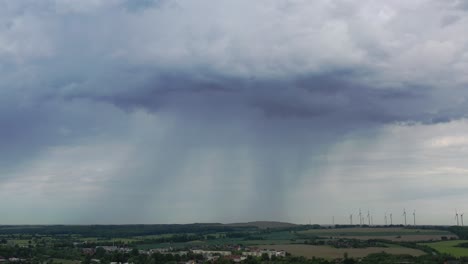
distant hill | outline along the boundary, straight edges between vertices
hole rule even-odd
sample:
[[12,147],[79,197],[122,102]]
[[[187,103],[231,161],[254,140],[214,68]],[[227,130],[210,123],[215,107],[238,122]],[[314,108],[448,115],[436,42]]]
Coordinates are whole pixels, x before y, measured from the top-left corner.
[[286,228],[298,226],[295,224],[285,222],[265,221],[253,221],[255,222],[237,223],[226,224],[226,226],[237,227],[256,227],[261,229],[272,228]]

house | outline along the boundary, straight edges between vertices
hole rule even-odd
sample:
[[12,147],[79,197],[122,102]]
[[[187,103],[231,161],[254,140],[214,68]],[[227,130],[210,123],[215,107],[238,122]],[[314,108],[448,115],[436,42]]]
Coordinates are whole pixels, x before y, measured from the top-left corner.
[[248,258],[246,256],[234,255],[230,255],[223,258],[228,259],[234,261],[232,262],[238,263],[242,262],[244,260]]
[[232,254],[231,251],[215,251],[197,250],[191,250],[193,254],[203,255],[204,256],[213,255],[228,256]]
[[263,255],[263,254],[267,254],[269,257],[270,258],[273,256],[280,257],[284,257],[286,256],[286,252],[283,250],[279,251],[275,250],[264,249],[262,250],[256,249],[251,250],[253,251],[247,251],[242,253],[243,256],[250,256],[259,257]]
[[94,248],[83,248],[82,251],[83,254],[88,255],[94,255],[96,251]]

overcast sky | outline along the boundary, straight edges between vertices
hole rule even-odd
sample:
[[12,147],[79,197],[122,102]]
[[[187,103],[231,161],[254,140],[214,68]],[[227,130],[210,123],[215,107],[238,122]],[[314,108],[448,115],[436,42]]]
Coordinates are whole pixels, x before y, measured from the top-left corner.
[[370,210],[376,223],[383,223],[384,212],[393,213],[394,223],[401,223],[404,208],[411,214],[415,209],[419,224],[454,224],[455,209],[468,212],[468,1],[464,0],[348,0],[69,0],[0,0],[0,211],[0,224],[46,224],[231,222],[265,220],[329,224],[334,215],[336,223],[348,223],[349,214]]

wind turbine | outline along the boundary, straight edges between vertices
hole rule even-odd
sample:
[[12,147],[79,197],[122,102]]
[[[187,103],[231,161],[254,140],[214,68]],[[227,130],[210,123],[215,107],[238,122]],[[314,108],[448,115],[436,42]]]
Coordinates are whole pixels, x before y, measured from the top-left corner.
[[463,219],[463,217],[464,213],[461,213],[460,215],[461,221],[461,225],[464,226]]
[[349,217],[350,221],[350,225],[353,225],[353,220],[352,216],[354,215],[350,214]]
[[362,216],[361,209],[359,209],[359,214],[360,226],[361,226],[363,221],[362,220]]
[[368,223],[370,227],[371,225],[371,221],[370,212],[368,209],[367,219],[368,217]]
[[413,214],[414,226],[416,226],[416,220],[415,222],[416,213],[414,212],[416,212],[414,209]]
[[455,210],[456,214],[455,212],[455,218],[457,222],[457,226],[459,226],[459,215],[457,211],[458,210]]
[[391,227],[393,224],[392,217],[392,213],[390,213],[390,223]]
[[407,224],[407,218],[406,217],[407,215],[405,207],[403,213],[404,219],[404,223],[406,227]]
[[385,224],[387,227],[387,212],[385,212],[384,219]]

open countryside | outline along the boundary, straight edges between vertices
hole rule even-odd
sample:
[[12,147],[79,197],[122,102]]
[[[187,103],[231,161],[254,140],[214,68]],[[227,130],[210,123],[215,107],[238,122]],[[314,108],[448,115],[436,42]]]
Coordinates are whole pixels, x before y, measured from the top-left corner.
[[390,263],[440,263],[458,258],[468,257],[467,241],[458,238],[467,238],[468,229],[460,226],[451,227],[437,226],[339,226],[301,225],[273,222],[252,222],[237,224],[148,225],[82,226],[0,226],[0,262],[11,263],[17,262],[28,263],[104,263],[140,263],[144,264],[165,263],[270,263],[281,262],[324,264],[329,263],[385,263],[384,260]]

